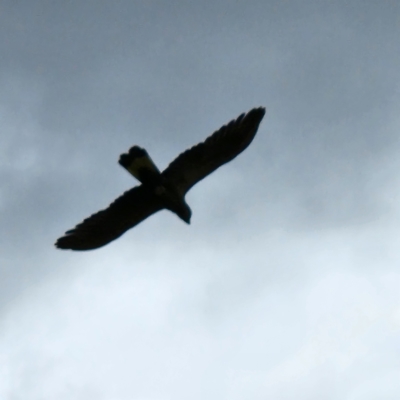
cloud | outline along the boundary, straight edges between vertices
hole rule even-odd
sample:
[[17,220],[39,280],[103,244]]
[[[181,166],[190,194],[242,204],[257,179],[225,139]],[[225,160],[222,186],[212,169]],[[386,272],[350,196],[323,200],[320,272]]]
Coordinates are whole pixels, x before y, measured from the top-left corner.
[[[0,17],[1,50],[0,83],[0,243],[0,291],[2,375],[7,377],[0,388],[3,398],[203,398],[372,398],[376,393],[398,396],[396,337],[399,328],[397,255],[399,182],[398,177],[398,43],[397,3],[336,2],[328,5],[308,0],[300,5],[280,1],[243,3],[117,2],[90,2],[50,5],[45,2],[2,2]],[[135,183],[117,164],[118,156],[134,144],[144,146],[162,169],[178,154],[238,115],[259,104],[267,107],[267,115],[253,144],[240,157],[195,187],[186,198],[194,212],[190,228],[168,212],[157,214],[104,249],[83,254],[55,251],[54,240],[82,219],[105,206]]]

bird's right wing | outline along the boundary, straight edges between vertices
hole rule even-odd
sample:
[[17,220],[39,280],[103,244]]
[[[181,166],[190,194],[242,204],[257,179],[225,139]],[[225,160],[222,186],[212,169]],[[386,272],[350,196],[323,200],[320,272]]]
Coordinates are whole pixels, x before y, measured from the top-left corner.
[[126,192],[118,198],[107,208],[94,214],[86,219],[71,230],[67,231],[65,235],[57,240],[55,246],[61,249],[82,250],[89,250],[99,248],[116,239],[128,230],[136,225],[154,213],[164,208],[159,196],[157,196],[144,186],[138,186]]
[[187,150],[178,156],[166,169],[162,174],[168,180],[176,187],[181,195],[185,195],[188,190],[195,184],[224,164],[232,160],[246,148],[252,141],[265,114],[265,108],[261,107],[252,109],[246,114],[242,114],[235,120],[233,120],[215,132],[203,142]]

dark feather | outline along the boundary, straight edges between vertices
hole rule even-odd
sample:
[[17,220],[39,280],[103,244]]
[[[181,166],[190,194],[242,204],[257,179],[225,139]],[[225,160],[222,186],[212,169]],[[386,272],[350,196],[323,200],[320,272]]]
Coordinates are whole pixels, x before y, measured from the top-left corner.
[[55,245],[60,249],[87,250],[98,248],[116,239],[129,229],[133,227],[154,213],[162,209],[163,205],[159,197],[155,195],[145,186],[138,186],[126,192],[118,198],[107,208],[92,215],[79,224],[73,229],[66,232],[65,236],[58,239]]
[[[82,250],[88,250],[100,247],[116,239],[129,229],[133,227],[154,213],[164,208],[170,209],[186,222],[190,219],[191,210],[184,200],[184,196],[191,187],[221,166],[233,159],[239,154],[252,142],[266,110],[260,107],[240,116],[215,132],[203,142],[184,152],[175,159],[160,176],[159,171],[145,150],[137,146],[132,147],[128,153],[121,155],[119,163],[140,180],[143,184],[126,192],[107,208],[94,214],[88,218],[57,240],[56,247],[63,249]],[[188,216],[183,216],[178,210],[188,211]]]
[[253,109],[246,114],[240,115],[237,119],[230,122],[215,132],[203,142],[198,144],[180,155],[163,171],[162,175],[176,187],[181,195],[184,196],[191,187],[224,164],[232,160],[244,150],[253,140],[258,129],[259,125],[265,114],[265,108],[260,107]]
[[122,166],[137,179],[142,183],[156,184],[161,179],[160,172],[149,155],[146,150],[137,146],[133,146],[128,153],[125,153],[120,156],[119,163]]

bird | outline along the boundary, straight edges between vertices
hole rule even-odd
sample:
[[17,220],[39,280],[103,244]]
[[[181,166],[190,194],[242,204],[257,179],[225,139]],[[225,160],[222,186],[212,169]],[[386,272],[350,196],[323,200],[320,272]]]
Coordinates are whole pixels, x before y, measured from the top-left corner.
[[166,209],[174,213],[186,223],[190,224],[192,212],[185,200],[185,195],[194,185],[223,165],[232,160],[249,146],[255,136],[266,111],[264,107],[259,107],[242,114],[216,131],[204,141],[183,152],[169,164],[167,168],[161,173],[145,149],[135,145],[128,152],[121,155],[119,159],[119,164],[138,180],[141,184],[125,192],[106,208],[88,217],[56,241],[55,246],[59,249],[66,249],[78,251],[92,250],[102,247],[118,238],[127,231],[158,211]]

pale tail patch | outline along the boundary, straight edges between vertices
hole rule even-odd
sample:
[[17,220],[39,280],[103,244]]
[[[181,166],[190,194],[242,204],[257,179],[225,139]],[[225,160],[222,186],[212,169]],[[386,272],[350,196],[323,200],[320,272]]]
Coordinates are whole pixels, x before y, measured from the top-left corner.
[[145,149],[141,148],[138,146],[133,146],[128,153],[125,153],[120,156],[119,163],[122,166],[137,179],[141,182],[144,183],[160,178],[160,172],[159,170],[150,157]]

